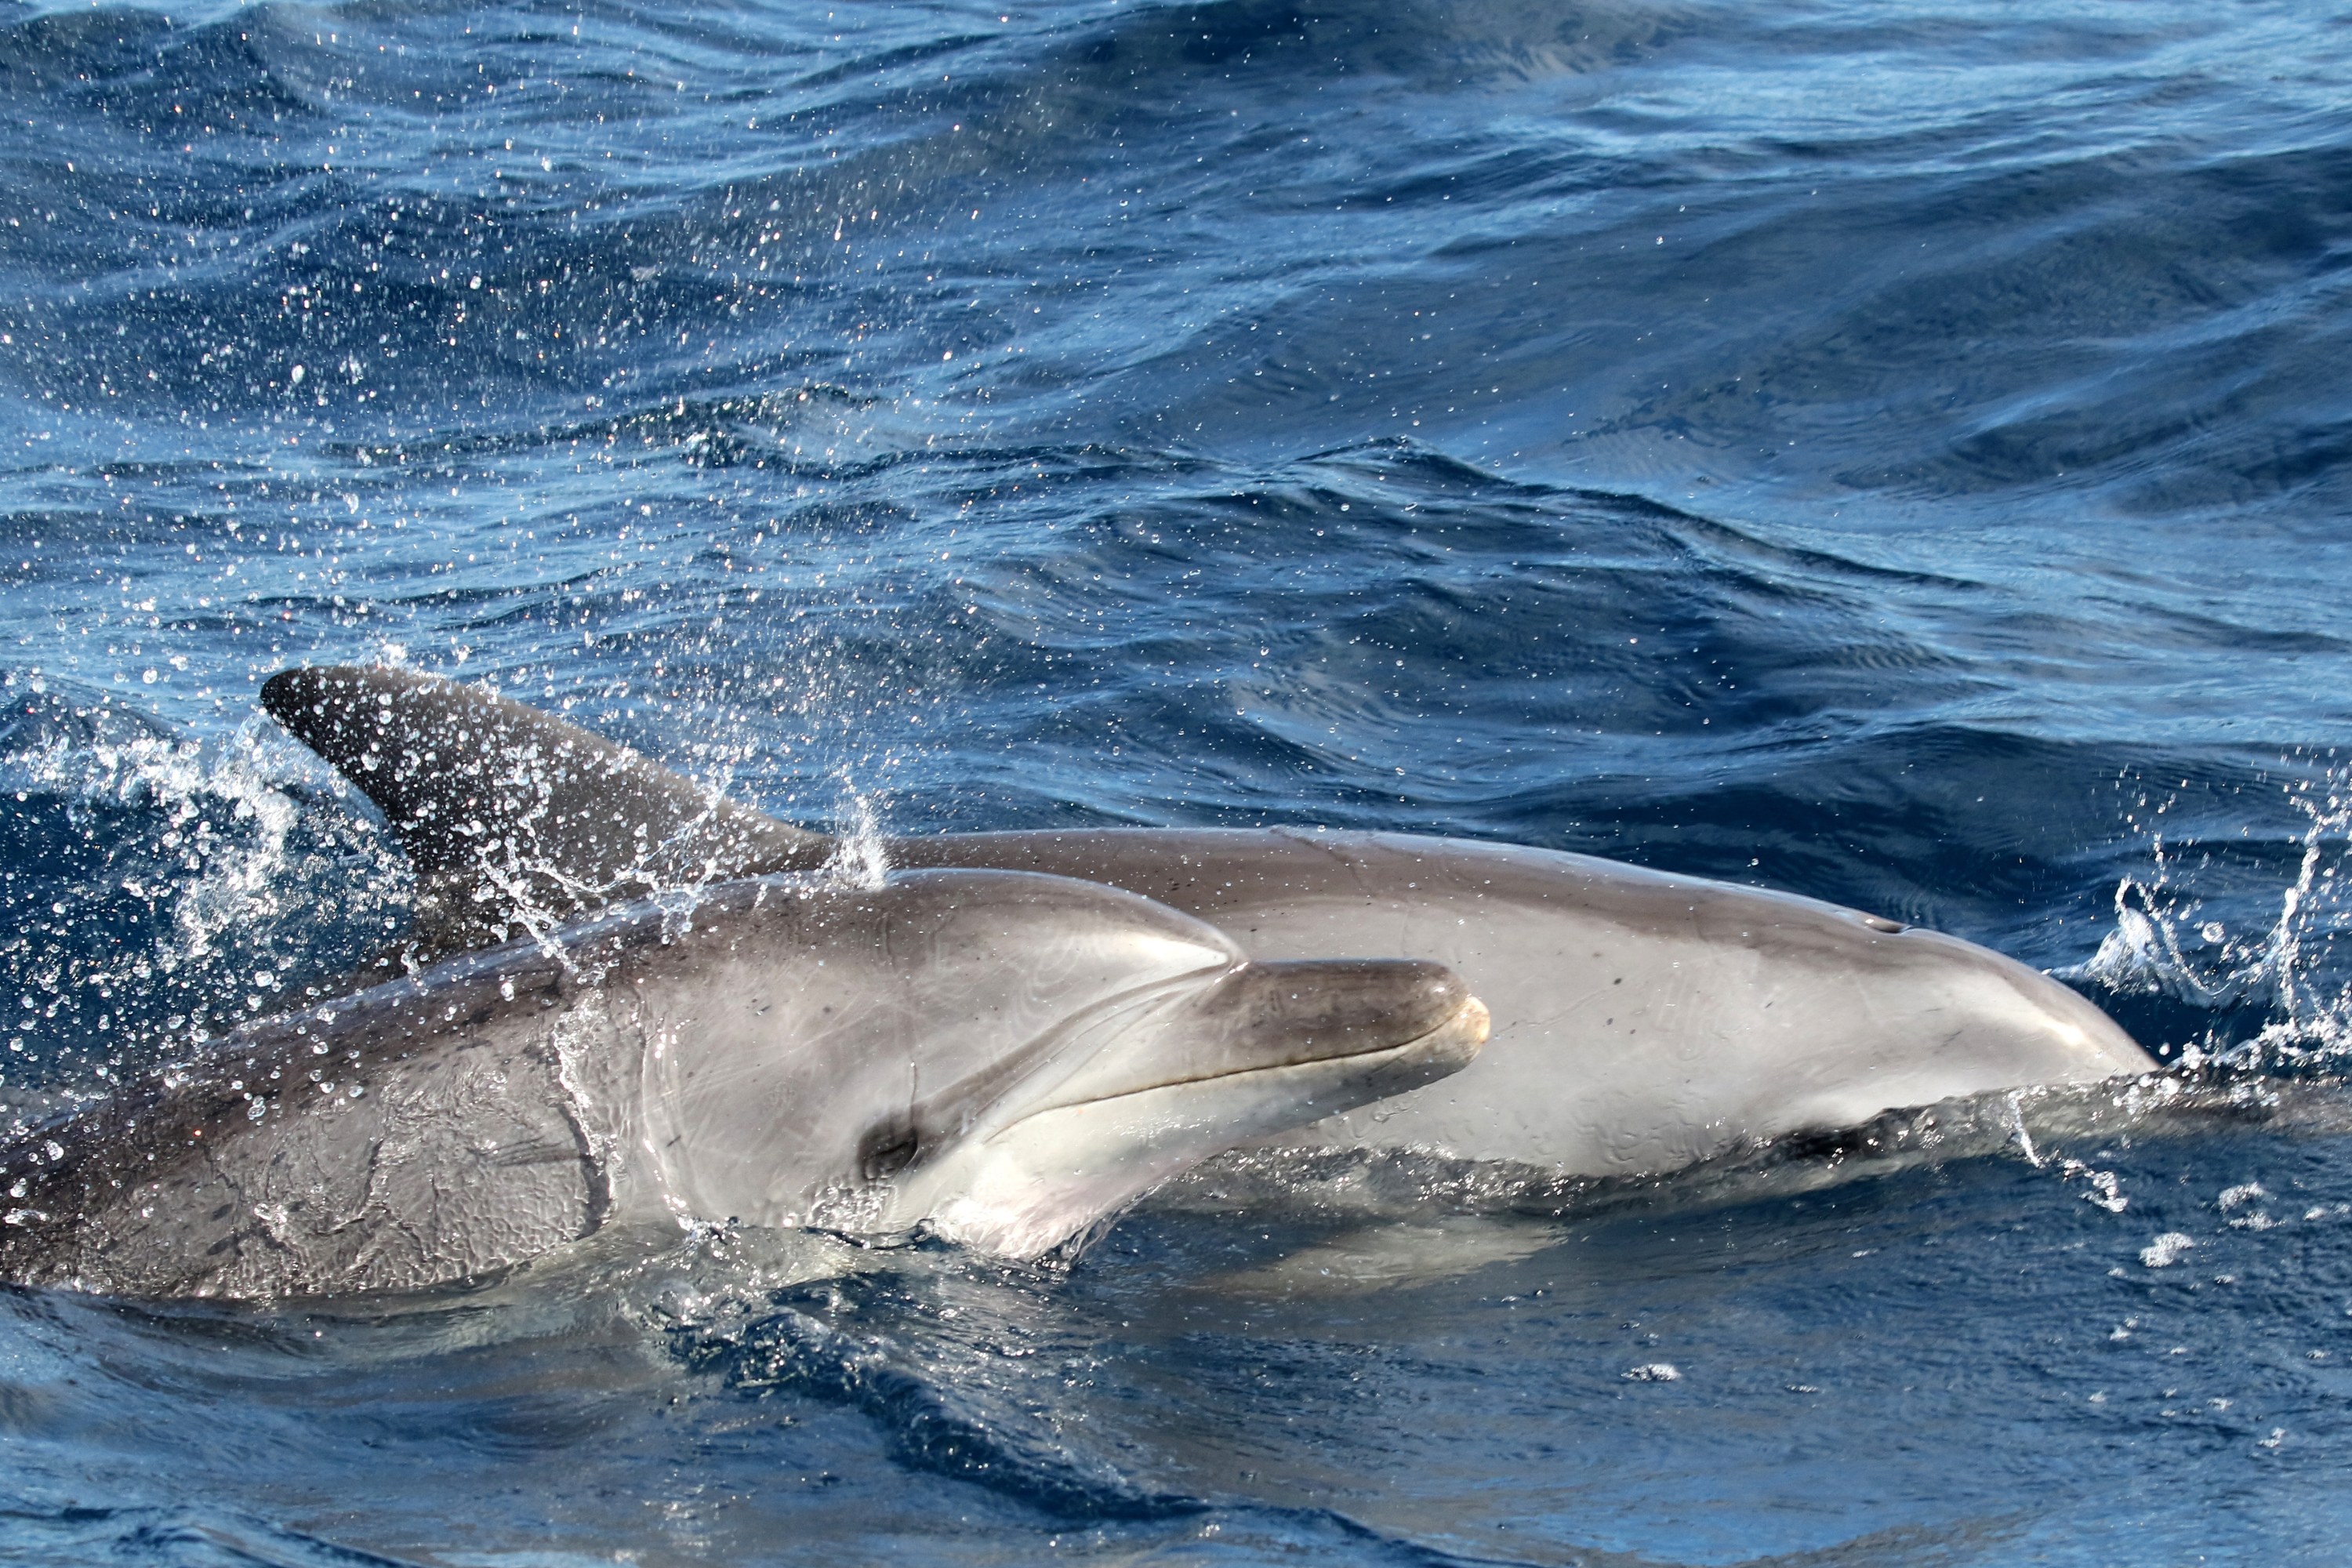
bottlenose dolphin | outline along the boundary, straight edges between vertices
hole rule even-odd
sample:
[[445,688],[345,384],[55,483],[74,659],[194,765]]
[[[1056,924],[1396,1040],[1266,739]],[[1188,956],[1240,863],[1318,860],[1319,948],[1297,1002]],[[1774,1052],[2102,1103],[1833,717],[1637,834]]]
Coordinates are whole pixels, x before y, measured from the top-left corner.
[[924,1230],[995,1253],[1027,1258],[1087,1237],[1148,1188],[1209,1154],[1443,1076],[1472,1059],[1486,1034],[1485,1009],[1442,967],[1419,962],[1254,963],[1206,923],[1108,886],[1021,872],[913,871],[857,889],[788,874],[728,881],[685,903],[645,901],[239,1029],[201,1063],[150,1081],[0,1150],[0,1279],[117,1294],[257,1298],[426,1288],[509,1268],[611,1225],[732,1221],[880,1237]]
[[[1352,1146],[1419,1148],[1464,1159],[1517,1161],[1571,1175],[1659,1173],[1786,1134],[1856,1127],[1882,1111],[2029,1085],[2084,1083],[2152,1070],[2158,1064],[2095,1005],[2046,975],[1962,940],[1799,896],[1634,868],[1578,854],[1413,836],[1277,828],[1250,831],[1125,829],[949,835],[887,841],[893,865],[1009,867],[1097,880],[1148,896],[1217,925],[1259,959],[1401,953],[1445,963],[1492,1009],[1495,1034],[1475,1065],[1441,1084],[1332,1118],[1288,1139]],[[456,942],[538,918],[517,891],[562,914],[593,905],[645,826],[643,866],[746,869],[816,861],[831,842],[718,803],[692,782],[573,725],[484,691],[402,668],[328,668],[281,671],[262,689],[266,709],[374,800],[413,857],[437,921],[422,940]]]

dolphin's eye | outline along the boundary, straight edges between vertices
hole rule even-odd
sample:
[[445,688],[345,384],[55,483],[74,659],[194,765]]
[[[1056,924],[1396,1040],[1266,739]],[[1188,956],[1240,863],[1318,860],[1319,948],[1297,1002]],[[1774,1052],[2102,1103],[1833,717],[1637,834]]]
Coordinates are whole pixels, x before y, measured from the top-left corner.
[[889,1180],[912,1163],[920,1148],[919,1135],[913,1126],[903,1123],[881,1123],[868,1130],[860,1141],[859,1156],[861,1173],[868,1183]]

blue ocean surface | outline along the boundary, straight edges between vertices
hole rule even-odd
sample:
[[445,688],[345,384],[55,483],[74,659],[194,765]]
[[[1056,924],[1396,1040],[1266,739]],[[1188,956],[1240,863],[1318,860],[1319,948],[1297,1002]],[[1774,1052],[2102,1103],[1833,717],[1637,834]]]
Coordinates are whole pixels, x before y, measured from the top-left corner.
[[1579,1185],[1335,1155],[1233,1157],[1174,1183],[1069,1267],[1009,1266],[930,1246],[875,1250],[812,1282],[793,1237],[707,1231],[650,1251],[606,1247],[439,1297],[236,1308],[0,1291],[0,1559],[28,1563],[2342,1563],[2352,1529],[2352,949],[2341,952],[2352,760],[2352,15],[2284,0],[1792,0],[698,4],[99,2],[0,9],[0,1117],[36,1119],[154,1069],[341,975],[406,921],[410,874],[371,807],[256,710],[258,681],[295,662],[385,660],[494,684],[807,826],[916,832],[1061,825],[1324,823],[1535,844],[1792,890],[1960,933],[2061,974],[2173,1065],[2143,1084],[1964,1107],[1937,1159],[1775,1148],[1654,1182]]

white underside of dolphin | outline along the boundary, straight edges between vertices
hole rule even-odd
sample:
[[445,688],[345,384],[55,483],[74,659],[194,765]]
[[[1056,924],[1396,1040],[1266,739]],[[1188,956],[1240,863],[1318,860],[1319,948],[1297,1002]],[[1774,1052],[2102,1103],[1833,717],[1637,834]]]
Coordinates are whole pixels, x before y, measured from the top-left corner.
[[[1665,1171],[1793,1132],[1853,1127],[1884,1111],[2023,1086],[2084,1083],[2153,1070],[2158,1064],[2095,1006],[2048,976],[1975,944],[1808,899],[1542,849],[1419,837],[1280,828],[1245,831],[1128,829],[939,836],[887,842],[892,865],[1026,869],[1102,882],[1156,900],[1221,928],[1253,958],[1404,957],[1450,966],[1490,1010],[1493,1034],[1476,1063],[1440,1083],[1327,1120],[1285,1141],[1419,1149],[1470,1160],[1509,1160],[1571,1174],[1613,1175]],[[593,904],[597,888],[812,865],[833,853],[832,842],[757,815],[575,726],[476,689],[400,669],[343,668],[284,672],[264,689],[267,707],[383,808],[440,907],[528,922],[534,896],[551,921]]]

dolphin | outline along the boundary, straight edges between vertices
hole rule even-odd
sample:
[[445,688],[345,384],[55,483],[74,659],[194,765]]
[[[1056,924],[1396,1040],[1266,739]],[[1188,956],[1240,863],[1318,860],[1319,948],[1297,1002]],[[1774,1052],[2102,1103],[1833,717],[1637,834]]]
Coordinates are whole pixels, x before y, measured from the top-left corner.
[[426,1289],[509,1269],[608,1226],[738,1222],[877,1237],[923,1232],[1015,1258],[1083,1243],[1148,1188],[1210,1154],[1444,1076],[1472,1059],[1486,1034],[1486,1011],[1447,971],[1423,962],[1254,963],[1213,926],[1102,884],[1014,871],[909,871],[862,889],[788,873],[728,880],[690,900],[642,900],[236,1030],[201,1062],[162,1075],[0,1148],[0,1279],[137,1297],[273,1298]]
[[[1852,1129],[1884,1112],[2024,1086],[2084,1084],[2155,1070],[2156,1061],[2093,1004],[2048,976],[1967,941],[1807,898],[1532,847],[1402,835],[1280,827],[1258,830],[1101,829],[947,835],[887,840],[885,856],[895,866],[1009,868],[1095,880],[1150,897],[1220,927],[1260,960],[1402,953],[1447,965],[1493,1012],[1493,1035],[1475,1065],[1440,1083],[1334,1115],[1285,1140],[1349,1147],[1418,1149],[1458,1159],[1510,1161],[1571,1176],[1658,1173],[1784,1136]],[[332,667],[280,671],[261,690],[266,710],[378,804],[417,864],[422,900],[440,914],[420,941],[452,941],[593,907],[602,884],[704,864],[734,871],[818,862],[833,842],[760,817],[627,749],[492,693],[403,668]]]

